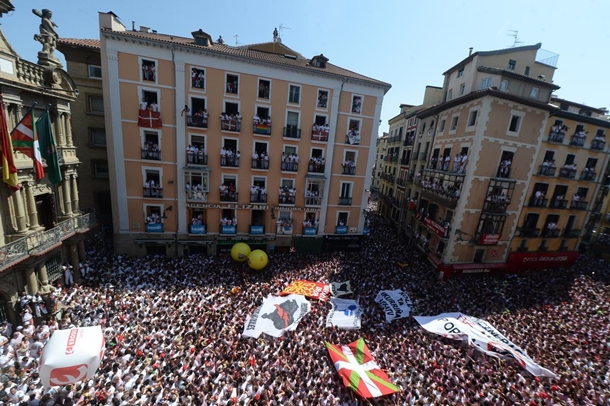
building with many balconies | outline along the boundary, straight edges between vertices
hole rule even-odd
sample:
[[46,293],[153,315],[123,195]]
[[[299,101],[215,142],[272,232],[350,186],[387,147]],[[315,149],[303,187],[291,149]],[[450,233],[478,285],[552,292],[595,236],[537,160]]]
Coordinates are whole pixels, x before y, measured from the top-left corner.
[[[383,98],[391,85],[335,66],[322,54],[307,58],[283,44],[276,35],[272,42],[234,47],[228,46],[200,30],[193,32],[190,38],[161,34],[142,27],[139,31],[125,29],[113,13],[100,13],[102,71],[116,251],[137,255],[149,253],[179,256],[197,252],[226,253],[236,241],[246,241],[254,248],[279,251],[295,246],[298,251],[357,247],[364,230],[366,207],[375,152],[375,141]],[[142,153],[142,145],[156,146],[152,155]]]

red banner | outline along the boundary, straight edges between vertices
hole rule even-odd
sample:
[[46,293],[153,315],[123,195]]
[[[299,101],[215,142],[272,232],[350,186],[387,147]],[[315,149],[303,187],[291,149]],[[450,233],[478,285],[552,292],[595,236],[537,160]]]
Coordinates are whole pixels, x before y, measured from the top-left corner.
[[155,111],[147,110],[139,110],[138,122],[138,126],[142,127],[151,128],[158,128],[162,127],[162,123],[160,113]]
[[575,251],[569,252],[512,252],[509,256],[507,263],[508,271],[514,273],[529,269],[538,269],[564,267],[571,266],[576,260],[580,254],[579,252]]
[[500,234],[482,234],[478,242],[479,245],[497,245],[502,235]]
[[330,286],[324,283],[311,281],[297,280],[286,287],[279,295],[283,296],[291,294],[296,294],[305,296],[311,298],[324,301],[328,300],[330,292]]
[[425,218],[423,222],[423,223],[438,235],[442,238],[446,238],[446,229],[439,224],[433,220],[429,218]]

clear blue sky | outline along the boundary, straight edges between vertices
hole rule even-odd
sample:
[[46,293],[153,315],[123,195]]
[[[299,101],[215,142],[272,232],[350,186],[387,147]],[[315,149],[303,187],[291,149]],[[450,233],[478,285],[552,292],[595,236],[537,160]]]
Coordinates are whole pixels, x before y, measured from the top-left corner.
[[114,11],[129,29],[132,21],[164,33],[185,36],[200,28],[216,39],[220,34],[229,45],[235,44],[235,34],[240,44],[271,41],[273,28],[283,24],[286,28],[281,34],[284,43],[307,57],[322,53],[334,64],[392,84],[392,88],[385,97],[380,132],[388,130],[387,120],[399,113],[399,103],[420,104],[426,85],[442,86],[443,72],[467,56],[469,46],[476,51],[499,49],[512,45],[513,38],[507,35],[509,30],[518,30],[520,40],[529,45],[542,42],[543,48],[560,55],[554,80],[561,88],[554,94],[564,98],[598,107],[610,107],[610,80],[604,79],[610,62],[610,54],[607,49],[610,38],[609,22],[610,0],[546,1],[427,0],[423,1],[393,0],[372,1],[320,0],[297,1],[273,0],[254,2],[247,0],[222,1],[150,0],[144,1],[108,0],[101,2],[86,0],[45,0],[13,1],[16,11],[0,19],[5,36],[22,58],[35,61],[41,47],[32,37],[38,30],[39,18],[32,14],[31,9],[51,8],[61,37],[86,38],[99,38],[97,11]]

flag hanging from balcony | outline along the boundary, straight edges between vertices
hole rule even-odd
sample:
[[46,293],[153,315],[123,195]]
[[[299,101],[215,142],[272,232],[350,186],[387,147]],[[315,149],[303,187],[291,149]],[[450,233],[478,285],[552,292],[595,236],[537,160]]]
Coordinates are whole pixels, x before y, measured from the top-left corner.
[[162,127],[162,123],[160,115],[160,112],[153,111],[149,110],[139,110],[138,122],[138,126],[142,127],[151,128],[158,128]]
[[14,162],[13,148],[10,136],[8,130],[4,108],[0,104],[0,135],[2,139],[1,147],[2,146],[1,154],[2,152],[2,173],[3,181],[9,185],[13,191],[19,190],[17,169]]
[[44,176],[44,170],[37,131],[36,130],[34,115],[33,105],[11,133],[12,140],[14,149],[23,153],[31,158],[32,158],[37,179],[42,179]]
[[57,184],[62,181],[62,177],[60,165],[52,128],[50,116],[48,110],[43,113],[43,115],[36,121],[36,130],[40,138],[40,148],[42,157],[44,158],[47,164],[49,179],[53,184]]

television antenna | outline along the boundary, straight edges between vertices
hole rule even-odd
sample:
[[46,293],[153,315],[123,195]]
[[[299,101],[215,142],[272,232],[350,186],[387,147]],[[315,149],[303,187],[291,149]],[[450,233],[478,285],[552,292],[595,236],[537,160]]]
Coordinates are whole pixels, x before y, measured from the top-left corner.
[[239,40],[239,35],[235,34],[237,35],[234,35],[233,37],[235,40],[235,46],[238,46],[240,44],[238,40]]
[[281,39],[281,35],[283,30],[291,30],[291,28],[284,26],[283,23],[280,23],[279,28],[279,36]]
[[515,47],[520,44],[523,44],[524,42],[519,40],[518,35],[518,30],[508,30],[509,34],[506,35],[513,37],[514,39],[513,43],[511,47]]

